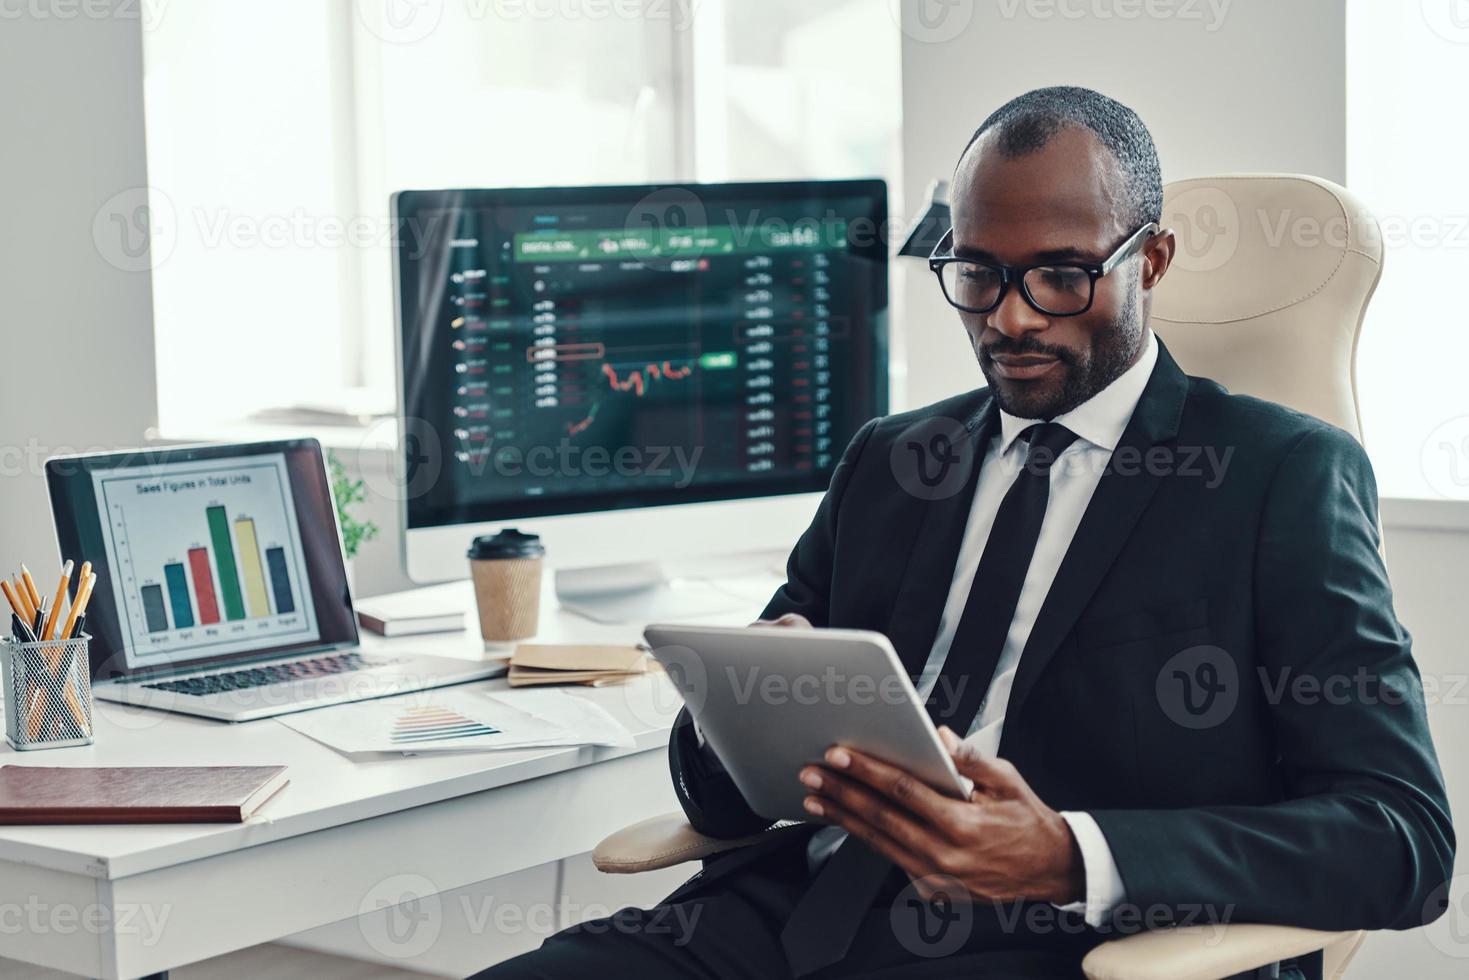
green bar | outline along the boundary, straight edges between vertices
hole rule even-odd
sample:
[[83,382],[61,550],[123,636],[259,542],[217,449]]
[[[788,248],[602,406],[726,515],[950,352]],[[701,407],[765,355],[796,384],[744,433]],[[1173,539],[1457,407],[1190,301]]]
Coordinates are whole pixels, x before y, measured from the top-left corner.
[[697,258],[706,256],[787,251],[841,251],[847,247],[846,223],[839,219],[820,221],[804,220],[788,223],[775,221],[758,223],[748,227],[724,226],[704,226],[684,229],[668,228],[645,232],[626,229],[602,229],[567,231],[550,230],[516,234],[514,238],[514,254],[516,262],[585,262],[627,260]]
[[710,352],[700,355],[699,360],[699,366],[704,369],[722,369],[736,367],[737,357],[734,352]]
[[231,621],[245,619],[245,614],[225,506],[212,506],[207,509],[208,523],[215,556],[220,588],[224,603],[226,619]]

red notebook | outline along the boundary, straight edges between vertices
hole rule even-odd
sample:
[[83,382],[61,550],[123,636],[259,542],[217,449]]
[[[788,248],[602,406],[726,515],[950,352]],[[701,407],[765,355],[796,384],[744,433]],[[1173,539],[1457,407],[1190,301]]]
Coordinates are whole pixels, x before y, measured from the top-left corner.
[[0,765],[0,825],[163,823],[242,823],[287,783],[286,767],[189,767],[85,768]]

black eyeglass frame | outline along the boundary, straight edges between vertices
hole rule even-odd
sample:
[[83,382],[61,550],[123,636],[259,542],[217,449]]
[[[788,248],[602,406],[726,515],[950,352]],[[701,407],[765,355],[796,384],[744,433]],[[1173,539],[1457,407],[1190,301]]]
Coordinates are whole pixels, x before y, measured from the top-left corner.
[[[965,258],[952,254],[954,230],[951,226],[937,244],[929,258],[929,266],[939,280],[941,291],[950,305],[962,311],[977,314],[990,313],[1002,304],[1012,283],[1019,283],[1021,295],[1032,308],[1043,315],[1054,317],[1078,316],[1088,312],[1095,300],[1096,282],[1138,251],[1146,240],[1159,231],[1159,224],[1149,221],[1137,229],[1110,255],[1100,263],[1071,260],[1043,262],[1020,266],[1012,266],[985,260]],[[1089,295],[1085,306],[1080,310],[1062,313],[1046,309],[1035,300],[1025,282],[1025,275],[1037,268],[1064,268],[1082,270],[1089,278]],[[944,266],[961,262],[984,266],[1000,273],[1001,283],[995,301],[987,307],[977,308],[960,304],[950,297],[943,276]]]

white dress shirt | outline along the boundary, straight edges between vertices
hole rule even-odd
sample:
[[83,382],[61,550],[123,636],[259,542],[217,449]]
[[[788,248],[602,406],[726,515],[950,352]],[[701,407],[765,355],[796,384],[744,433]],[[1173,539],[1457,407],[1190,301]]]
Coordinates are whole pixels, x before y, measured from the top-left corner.
[[[1033,557],[986,698],[964,740],[991,758],[997,755],[1010,695],[1020,658],[1046,596],[1106,466],[1140,398],[1157,360],[1157,343],[1149,329],[1138,361],[1099,393],[1076,408],[1053,419],[1079,437],[1057,457],[1051,468],[1049,499]],[[1037,421],[1000,412],[1000,433],[986,450],[945,606],[931,652],[915,686],[919,695],[926,699],[937,682],[962,614],[1000,503],[1025,462],[1026,448],[1017,437]],[[1085,812],[1062,812],[1076,839],[1083,859],[1086,883],[1085,900],[1062,908],[1084,912],[1089,925],[1101,927],[1126,894],[1108,843],[1094,819]],[[813,838],[808,855],[813,863],[823,861],[845,836],[839,828],[825,828]]]

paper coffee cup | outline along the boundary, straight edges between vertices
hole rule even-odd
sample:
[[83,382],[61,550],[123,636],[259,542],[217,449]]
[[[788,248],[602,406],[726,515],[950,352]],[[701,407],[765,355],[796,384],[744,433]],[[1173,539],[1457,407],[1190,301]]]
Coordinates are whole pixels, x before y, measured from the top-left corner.
[[503,643],[533,637],[537,631],[545,550],[538,536],[509,528],[497,534],[478,537],[472,542],[468,555],[483,640],[488,643]]

